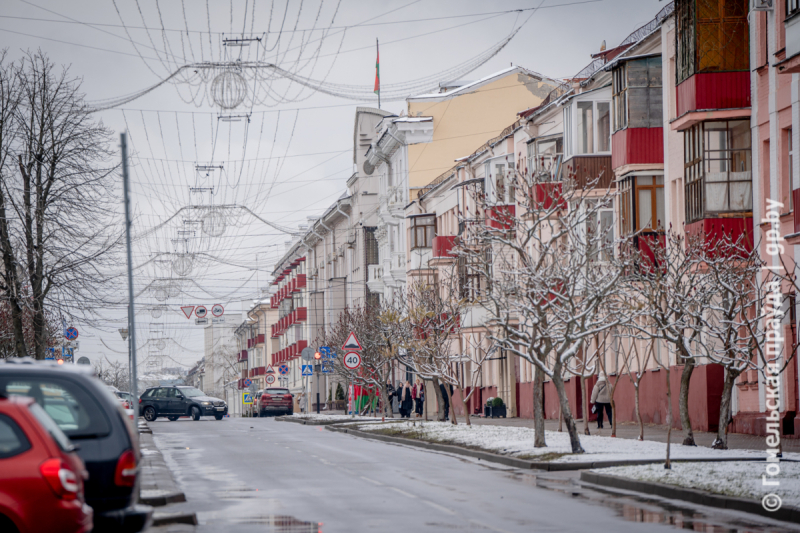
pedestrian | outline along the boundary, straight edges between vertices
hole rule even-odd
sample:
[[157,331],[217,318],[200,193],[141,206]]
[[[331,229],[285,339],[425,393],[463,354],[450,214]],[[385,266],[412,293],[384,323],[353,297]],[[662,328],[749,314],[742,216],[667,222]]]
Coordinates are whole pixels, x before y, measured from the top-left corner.
[[594,403],[597,414],[597,429],[603,429],[603,410],[605,409],[608,418],[609,424],[612,424],[612,412],[610,400],[610,389],[604,376],[599,376],[596,384],[593,389],[591,399],[592,403]]
[[410,414],[413,408],[413,395],[412,388],[409,381],[406,381],[403,385],[401,390],[398,393],[398,398],[400,405],[400,410],[401,418],[410,418]]
[[388,406],[385,407],[384,411],[388,411],[390,413],[394,413],[393,406],[394,404],[393,399],[395,395],[395,389],[390,380],[387,380],[386,387]]
[[[450,403],[448,395],[444,383],[440,383],[439,385],[441,394],[443,398],[443,402],[444,420],[447,421],[449,420],[449,413]],[[452,396],[453,390],[452,385],[449,385],[450,393]]]
[[425,394],[424,385],[421,379],[417,378],[414,386],[412,390],[412,396],[415,402],[415,418],[420,418],[423,414],[424,396]]
[[307,400],[305,392],[300,392],[298,400],[298,402],[300,409],[301,413],[305,413],[307,408]]

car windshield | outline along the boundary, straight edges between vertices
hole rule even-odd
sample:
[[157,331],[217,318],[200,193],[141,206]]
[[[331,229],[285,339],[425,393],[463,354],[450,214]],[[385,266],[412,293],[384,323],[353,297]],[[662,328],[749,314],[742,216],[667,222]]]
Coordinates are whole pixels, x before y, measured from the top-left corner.
[[199,397],[206,396],[206,394],[200,390],[193,387],[178,388],[179,391],[187,397]]
[[289,394],[289,390],[287,389],[266,389],[265,392],[266,394],[275,395],[284,395]]
[[0,396],[21,396],[32,397],[56,423],[60,429],[71,439],[102,437],[110,433],[110,423],[97,399],[75,381],[48,376],[33,375],[29,376],[0,376]]

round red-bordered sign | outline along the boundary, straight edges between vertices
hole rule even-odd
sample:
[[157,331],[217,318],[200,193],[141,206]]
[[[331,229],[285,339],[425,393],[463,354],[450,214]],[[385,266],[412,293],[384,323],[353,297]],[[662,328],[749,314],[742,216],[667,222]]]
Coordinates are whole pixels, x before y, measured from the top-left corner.
[[206,317],[208,312],[205,306],[198,306],[195,310],[195,316],[198,318],[204,318]]
[[222,316],[224,313],[224,307],[220,304],[214,304],[212,307],[211,311],[213,316],[216,317]]
[[361,364],[361,355],[356,352],[349,352],[343,357],[343,362],[344,366],[348,369],[353,370],[357,369]]
[[275,381],[275,376],[271,374],[270,374],[266,376],[265,380],[267,384],[273,384]]

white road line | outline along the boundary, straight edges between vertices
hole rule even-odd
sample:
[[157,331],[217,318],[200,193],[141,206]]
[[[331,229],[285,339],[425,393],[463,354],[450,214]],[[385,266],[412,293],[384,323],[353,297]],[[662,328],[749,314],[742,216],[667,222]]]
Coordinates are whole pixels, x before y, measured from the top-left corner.
[[434,508],[443,512],[450,515],[455,515],[455,512],[450,509],[447,508],[438,504],[429,501],[423,500],[422,501],[422,502],[433,508]]
[[406,496],[413,499],[417,499],[417,496],[415,495],[402,490],[394,487],[390,487],[390,489],[398,493]]
[[373,480],[363,476],[360,476],[360,478],[364,480],[377,486],[383,486],[383,483]]
[[509,531],[502,529],[497,528],[492,526],[470,518],[470,522],[478,525],[490,530],[495,531],[499,533],[510,533]]

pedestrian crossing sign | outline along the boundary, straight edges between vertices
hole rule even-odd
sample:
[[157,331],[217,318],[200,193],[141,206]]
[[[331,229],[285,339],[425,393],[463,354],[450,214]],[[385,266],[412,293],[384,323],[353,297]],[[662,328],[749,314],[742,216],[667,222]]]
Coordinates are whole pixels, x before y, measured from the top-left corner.
[[243,404],[246,405],[252,405],[253,403],[253,397],[252,393],[244,393],[243,398]]
[[302,376],[312,376],[313,372],[312,369],[312,365],[302,365]]

